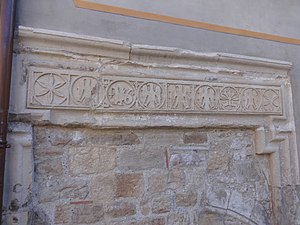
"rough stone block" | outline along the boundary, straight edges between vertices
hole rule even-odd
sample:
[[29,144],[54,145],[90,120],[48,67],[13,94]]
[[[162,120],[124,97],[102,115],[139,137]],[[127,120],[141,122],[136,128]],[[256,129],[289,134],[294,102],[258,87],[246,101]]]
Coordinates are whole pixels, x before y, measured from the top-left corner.
[[162,218],[151,218],[145,219],[141,221],[137,221],[129,223],[128,225],[165,225],[165,219],[161,217]]
[[140,208],[142,215],[147,216],[148,216],[151,210],[150,202],[147,200],[141,200],[140,203]]
[[124,201],[120,202],[116,202],[107,206],[107,208],[105,211],[106,216],[111,218],[126,217],[131,216],[136,214],[136,208],[135,204],[129,202],[125,202]]
[[144,182],[143,175],[142,173],[138,173],[136,174],[117,174],[116,177],[116,192],[115,196],[118,197],[138,197],[142,195],[143,194],[144,186]]
[[156,146],[149,146],[141,147],[143,146],[139,146],[135,148],[123,148],[120,150],[120,154],[118,158],[118,169],[133,170],[141,170],[157,168],[165,168],[165,158],[164,149]]
[[179,207],[191,207],[195,205],[196,205],[197,201],[197,192],[193,191],[188,191],[186,192],[177,193],[176,196],[176,205]]
[[106,202],[110,202],[114,199],[116,190],[116,179],[114,174],[112,173],[108,174],[100,174],[95,177],[91,182],[91,186],[90,188],[91,192],[91,196],[92,198],[97,200],[97,201],[105,203]]
[[102,173],[106,172],[115,168],[116,164],[115,159],[116,161],[116,150],[115,148],[105,147],[101,148],[97,147],[82,147],[78,148],[72,148],[70,151],[70,173],[73,175],[92,174],[101,172]]
[[195,132],[188,132],[184,134],[183,141],[186,144],[200,144],[207,143],[208,139],[207,133],[203,132],[199,132],[193,131]]
[[213,185],[208,189],[207,193],[207,197],[208,203],[209,205],[218,207],[226,209],[227,208],[230,195],[230,191],[228,190],[224,187],[220,187]]
[[186,184],[186,176],[183,170],[179,169],[173,169],[169,171],[168,178],[168,186],[173,189],[178,189],[183,188]]
[[145,146],[153,146],[162,147],[164,148],[169,146],[170,145],[178,145],[183,144],[182,138],[183,136],[182,132],[175,132],[172,130],[153,130],[155,131],[151,131],[144,134]]
[[103,207],[102,205],[94,205],[83,204],[79,205],[74,205],[72,211],[72,224],[92,224],[98,222],[102,220],[104,216],[104,212]]
[[191,225],[190,220],[188,215],[184,213],[179,213],[179,212],[177,213],[172,213],[168,215],[167,220],[167,224],[170,225]]
[[242,194],[236,191],[232,191],[232,193],[229,200],[228,209],[229,209],[242,215],[248,218],[250,218],[251,214],[252,211],[255,203],[255,199],[248,194],[247,192]]
[[38,184],[38,198],[39,202],[48,202],[60,199],[66,199],[70,198],[75,199],[84,199],[88,196],[89,192],[89,189],[86,181],[80,180],[73,180],[64,178],[60,179],[61,178],[57,179],[51,178],[53,179],[43,181]]
[[162,192],[166,190],[168,186],[168,172],[164,170],[159,170],[150,175],[148,179],[148,183],[149,187],[148,188],[149,192],[153,193],[157,193]]
[[56,206],[55,210],[54,219],[54,223],[57,224],[67,224],[71,222],[71,206],[68,204],[64,204]]
[[199,218],[198,219],[199,225],[224,225],[224,216],[216,213],[210,212],[203,212],[199,214]]
[[171,211],[172,209],[172,199],[169,197],[159,197],[161,198],[157,198],[153,199],[152,206],[152,212],[156,214],[166,213]]
[[170,160],[172,166],[175,167],[206,167],[206,156],[203,154],[191,152],[189,153],[176,153],[171,155]]
[[109,223],[109,225],[165,225],[165,218],[161,217],[155,218],[150,217],[152,218],[141,219],[143,220],[126,221],[121,221],[114,223]]
[[40,162],[36,164],[36,173],[41,176],[58,176],[62,175],[63,169],[62,163],[62,159],[60,158],[52,158]]
[[207,166],[208,172],[212,172],[216,170],[221,170],[225,172],[228,171],[229,167],[229,164],[231,160],[229,153],[228,153],[222,149],[218,149],[217,151],[213,151],[209,152],[208,161],[208,168]]
[[114,131],[116,132],[90,132],[89,138],[89,142],[92,144],[97,145],[102,144],[100,145],[114,146],[131,145],[135,145],[140,144],[140,140],[138,136],[135,133],[131,132],[118,132]]

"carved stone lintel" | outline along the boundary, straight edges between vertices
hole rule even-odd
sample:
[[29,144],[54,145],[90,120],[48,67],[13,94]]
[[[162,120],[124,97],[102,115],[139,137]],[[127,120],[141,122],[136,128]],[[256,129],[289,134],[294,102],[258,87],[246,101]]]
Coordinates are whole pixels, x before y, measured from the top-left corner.
[[180,113],[222,113],[282,115],[282,103],[281,90],[280,86],[248,85],[243,84],[215,83],[198,81],[158,79],[118,76],[107,76],[94,73],[65,70],[41,68],[30,68],[28,95],[28,107],[31,108],[71,109],[91,109],[104,112],[112,112],[116,111],[129,112]]

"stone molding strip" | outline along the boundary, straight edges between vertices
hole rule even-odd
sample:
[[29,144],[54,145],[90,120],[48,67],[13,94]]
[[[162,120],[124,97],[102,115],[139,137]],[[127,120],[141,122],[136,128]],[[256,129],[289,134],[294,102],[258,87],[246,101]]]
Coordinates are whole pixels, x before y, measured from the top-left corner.
[[273,68],[281,70],[286,70],[291,68],[292,64],[289,62],[277,60],[232,54],[224,53],[201,53],[182,49],[167,47],[162,47],[134,44],[122,41],[89,36],[50,30],[19,26],[18,31],[19,43],[22,45],[18,48],[24,51],[35,51],[56,54],[62,53],[73,52],[78,54],[82,54],[98,56],[111,57],[119,59],[137,59],[141,60],[145,59],[149,60],[152,57],[164,59],[164,63],[170,62],[174,64],[178,61],[180,62],[196,64],[200,61],[204,61],[216,63],[234,63],[244,65],[248,65],[260,67]]
[[105,112],[133,112],[137,113],[142,112],[169,113],[212,113],[259,114],[282,115],[282,109],[281,86],[269,86],[242,84],[218,83],[194,81],[142,78],[118,76],[107,76],[94,73],[54,69],[30,68],[28,94],[28,108],[71,109],[80,109],[93,110]]

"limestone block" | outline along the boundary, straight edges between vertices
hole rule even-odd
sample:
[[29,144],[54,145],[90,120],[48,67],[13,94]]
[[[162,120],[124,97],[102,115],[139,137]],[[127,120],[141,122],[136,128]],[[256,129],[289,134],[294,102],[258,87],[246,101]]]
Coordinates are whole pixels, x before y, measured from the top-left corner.
[[57,206],[56,206],[54,218],[54,223],[57,224],[67,224],[71,222],[71,206],[68,204],[62,204]]
[[62,175],[63,171],[62,159],[60,158],[51,158],[53,159],[48,159],[37,163],[36,168],[36,173],[40,175],[41,176],[58,176]]
[[186,133],[184,134],[184,138],[183,140],[185,144],[202,144],[207,142],[208,140],[207,134],[202,132],[188,132],[190,133]]
[[167,220],[167,224],[170,225],[188,225],[192,224],[190,223],[188,215],[184,213],[172,213],[168,215]]
[[120,156],[117,163],[119,169],[132,170],[141,170],[153,168],[165,168],[165,157],[164,148],[162,148],[158,146],[139,146],[136,148],[130,148],[125,147],[120,149]]
[[148,218],[138,221],[121,221],[116,223],[112,223],[112,225],[165,225],[165,219],[163,217],[160,217],[156,218]]
[[152,206],[152,212],[156,214],[160,214],[170,212],[172,208],[173,202],[172,204],[172,199],[169,197],[159,197],[161,198],[157,198],[153,199]]
[[89,142],[92,143],[96,145],[100,143],[103,145],[121,146],[122,145],[135,145],[140,143],[139,137],[135,134],[132,132],[104,132],[106,133],[100,132],[91,132],[93,133],[89,133]]
[[85,204],[81,205],[77,205],[73,206],[72,213],[72,224],[93,224],[97,222],[102,221],[104,217],[104,210],[102,205],[92,205]]
[[165,191],[168,187],[168,172],[164,170],[159,170],[150,175],[148,179],[148,186],[149,184],[148,191],[151,193],[157,193]]
[[114,169],[116,166],[116,149],[111,147],[82,147],[78,148],[70,148],[70,173],[73,175],[78,175],[91,174],[103,172],[107,172]]
[[135,204],[128,202],[123,201],[121,202],[116,202],[110,205],[108,205],[105,211],[105,215],[108,217],[115,218],[122,217],[126,217],[131,216],[135,214],[136,214],[136,208]]
[[231,194],[229,201],[228,208],[233,211],[245,216],[248,218],[250,218],[254,205],[255,201],[256,200],[250,197],[252,196],[248,196],[250,195],[246,193],[243,195],[240,193],[236,191],[233,191]]
[[116,192],[115,197],[139,197],[143,195],[144,191],[144,181],[143,174],[141,173],[137,173],[135,174],[117,174],[116,177]]
[[207,193],[207,196],[208,204],[218,207],[226,209],[228,206],[228,204],[231,192],[223,186],[218,187],[214,185],[212,185],[209,189]]
[[179,207],[193,207],[197,202],[197,192],[195,191],[188,191],[184,192],[176,193],[176,205]]
[[100,174],[96,176],[96,177],[92,179],[90,188],[91,190],[91,195],[92,199],[96,199],[97,201],[102,202],[104,203],[113,201],[114,197],[115,199],[116,187],[115,183],[116,185],[115,175],[111,173],[107,174]]
[[170,162],[173,167],[206,167],[206,158],[205,154],[191,152],[189,153],[178,153],[172,154],[170,158]]

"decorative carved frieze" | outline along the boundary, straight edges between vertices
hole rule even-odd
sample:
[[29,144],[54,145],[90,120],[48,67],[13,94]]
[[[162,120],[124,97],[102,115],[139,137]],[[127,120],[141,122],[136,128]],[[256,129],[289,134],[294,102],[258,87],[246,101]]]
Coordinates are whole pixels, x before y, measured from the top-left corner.
[[32,68],[29,77],[28,100],[28,108],[62,108],[91,109],[110,112],[116,111],[137,112],[202,113],[226,113],[249,114],[263,114],[282,115],[282,96],[280,86],[270,86],[224,83],[217,83],[197,81],[177,80],[144,78],[117,76],[107,76],[94,73],[54,69],[36,68]]

